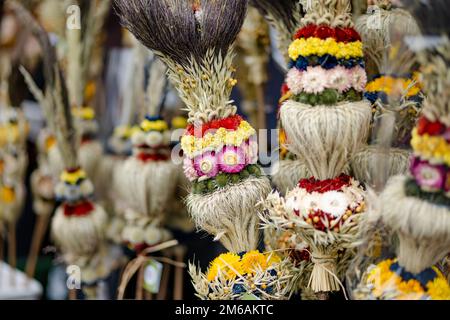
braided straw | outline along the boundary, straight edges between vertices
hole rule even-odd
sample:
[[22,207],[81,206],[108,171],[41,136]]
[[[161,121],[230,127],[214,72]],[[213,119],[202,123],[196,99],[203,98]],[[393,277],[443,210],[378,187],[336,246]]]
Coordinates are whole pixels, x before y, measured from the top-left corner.
[[364,144],[367,139],[371,115],[371,109],[369,103],[364,101],[349,103],[344,103],[334,106],[312,106],[289,100],[282,107],[280,116],[289,139],[289,150],[298,155],[305,160],[308,167],[313,176],[321,180],[335,177],[343,172],[350,159]]
[[350,0],[305,0],[306,2],[310,1],[310,5],[304,4],[305,8],[308,8],[307,13],[303,18],[301,22],[301,27],[311,24],[320,25],[328,25],[335,28],[340,27],[344,28],[353,27],[353,22],[351,16],[351,7]]

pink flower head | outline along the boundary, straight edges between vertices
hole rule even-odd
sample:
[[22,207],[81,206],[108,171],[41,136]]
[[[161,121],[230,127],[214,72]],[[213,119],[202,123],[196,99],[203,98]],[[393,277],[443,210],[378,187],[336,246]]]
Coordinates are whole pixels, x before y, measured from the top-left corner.
[[322,67],[319,66],[315,67],[310,67],[303,73],[301,82],[303,87],[303,90],[308,93],[312,93],[317,94],[322,92],[325,90],[327,83],[327,73]]
[[287,74],[286,79],[286,83],[290,91],[294,94],[298,94],[302,92],[303,91],[302,78],[302,72],[298,70],[298,69],[294,67],[295,68],[291,68]]
[[352,87],[356,90],[360,92],[364,92],[367,82],[367,76],[366,72],[364,68],[357,66],[359,67],[355,67],[350,70],[349,71],[352,83]]
[[246,163],[249,164],[256,164],[258,160],[258,144],[255,138],[251,137],[246,143],[245,141],[246,152],[245,157],[246,155]]
[[183,170],[185,175],[190,182],[195,181],[198,177],[197,171],[195,169],[192,160],[186,157],[183,160]]
[[206,176],[210,178],[215,177],[219,172],[219,167],[217,162],[217,158],[214,152],[209,151],[202,154],[194,158],[194,167],[196,171],[199,176]]
[[446,175],[445,167],[441,165],[432,165],[425,161],[421,161],[416,159],[412,164],[411,172],[415,179],[417,183],[423,190],[428,191],[438,191],[442,189],[445,183]]
[[225,146],[222,151],[219,155],[219,164],[221,172],[230,173],[237,173],[243,170],[246,164],[245,161],[245,154],[244,150],[240,147]]
[[339,67],[334,68],[329,71],[328,72],[328,84],[329,88],[338,90],[340,94],[348,90],[353,85],[352,80],[353,80],[351,75],[347,70],[347,69],[341,66],[337,66]]

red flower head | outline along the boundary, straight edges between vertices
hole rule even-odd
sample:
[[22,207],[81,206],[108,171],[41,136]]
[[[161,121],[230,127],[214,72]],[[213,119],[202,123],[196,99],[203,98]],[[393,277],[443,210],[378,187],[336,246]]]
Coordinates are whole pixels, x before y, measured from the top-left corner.
[[334,29],[328,26],[324,25],[320,26],[316,29],[314,36],[321,39],[334,38],[336,33]]
[[434,136],[443,134],[446,130],[446,129],[445,125],[437,121],[432,122],[425,117],[421,117],[418,122],[418,127],[417,125],[418,130],[418,134],[421,135],[428,134]]
[[195,135],[199,137],[203,137],[205,133],[211,130],[216,130],[222,127],[229,130],[237,130],[237,129],[242,121],[242,117],[238,115],[235,115],[230,117],[222,119],[212,120],[210,123],[206,123],[199,127],[199,126],[195,127],[194,125],[189,125],[186,130],[186,135]]
[[308,179],[304,179],[300,180],[298,186],[304,189],[309,193],[315,192],[324,193],[330,191],[336,191],[342,189],[342,187],[350,185],[351,179],[348,175],[343,174],[338,177],[333,179],[322,180],[318,180],[313,177]]
[[287,84],[285,83],[283,83],[281,90],[281,96],[284,96],[288,91],[289,93],[289,88]]
[[348,36],[350,40],[349,40],[350,42],[361,41],[361,37],[357,31],[355,29],[351,28],[345,28],[344,31]]
[[313,37],[316,31],[317,27],[316,25],[311,24],[302,28],[295,34],[294,39],[304,38],[308,38]]

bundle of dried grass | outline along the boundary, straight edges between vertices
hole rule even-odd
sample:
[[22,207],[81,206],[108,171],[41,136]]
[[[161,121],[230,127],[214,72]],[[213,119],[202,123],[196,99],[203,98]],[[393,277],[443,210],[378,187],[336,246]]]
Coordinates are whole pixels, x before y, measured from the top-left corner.
[[26,9],[16,2],[9,2],[9,4],[19,17],[23,24],[31,29],[32,33],[36,36],[43,49],[44,71],[46,78],[46,86],[45,93],[40,93],[54,114],[52,126],[65,169],[61,175],[60,181],[56,187],[56,197],[62,201],[62,205],[58,208],[52,221],[51,229],[53,238],[56,244],[62,250],[64,261],[69,264],[77,264],[82,270],[82,280],[91,281],[91,276],[88,280],[84,275],[94,275],[97,279],[105,276],[105,272],[98,273],[98,269],[105,270],[101,264],[105,261],[98,255],[103,244],[106,219],[106,214],[100,206],[90,201],[93,191],[93,187],[84,171],[79,168],[76,149],[76,135],[73,125],[72,115],[67,96],[66,86],[57,62],[55,48],[51,45],[47,34]]
[[[367,86],[366,96],[373,104],[373,117],[371,137],[368,141],[371,145],[358,152],[352,160],[352,167],[357,178],[379,191],[381,191],[389,177],[406,173],[408,166],[410,133],[420,113],[422,97],[417,77],[406,76],[415,72],[416,58],[413,51],[406,46],[406,38],[420,35],[419,26],[411,14],[401,8],[392,8],[390,1],[375,1],[375,10],[360,17],[356,26],[364,41],[364,51],[367,58],[368,69],[372,72],[372,80]],[[401,88],[399,92],[399,83]]]
[[[369,69],[375,73],[385,74],[384,70],[386,57],[389,53],[388,49],[400,38],[407,36],[418,36],[421,32],[418,24],[412,15],[407,11],[403,9],[393,7],[391,1],[381,0],[376,0],[374,6],[368,8],[368,12],[360,17],[356,23],[356,28],[361,35],[364,42],[364,49]],[[408,70],[414,62],[414,59],[405,59],[400,62],[406,64],[405,69]],[[396,63],[393,59],[391,62]]]
[[[168,67],[169,78],[177,89],[189,114],[190,131],[197,132],[197,138],[207,134],[207,126],[214,122],[217,127],[209,133],[214,135],[216,130],[226,131],[221,124],[230,121],[233,134],[241,124],[245,137],[233,143],[233,150],[242,148],[241,143],[248,139],[253,132],[240,117],[235,116],[236,108],[228,98],[235,83],[232,65],[233,55],[230,48],[238,33],[245,17],[246,0],[206,1],[191,3],[179,1],[146,0],[148,1],[115,1],[123,23],[134,35],[155,52]],[[196,182],[196,193],[191,193],[187,200],[191,215],[200,228],[212,232],[219,241],[222,237],[229,250],[238,252],[249,248],[253,249],[256,242],[256,232],[248,233],[242,226],[250,226],[250,230],[255,230],[255,206],[258,199],[269,191],[270,187],[266,178],[260,177],[247,178],[252,174],[242,168],[242,163],[230,163],[230,172],[235,173],[235,181],[240,183],[231,184],[226,175],[220,180],[213,177],[219,173],[210,167],[220,154],[220,149],[228,150],[222,142],[214,146],[215,151],[202,167],[207,171],[209,176],[198,171],[203,177],[193,175],[194,158],[201,159],[212,146],[199,147],[195,152],[188,146],[196,137],[188,133],[183,139],[182,146],[184,150],[189,178]],[[243,159],[230,154],[230,161]],[[211,188],[210,193],[205,189],[207,183]],[[251,172],[258,173],[259,167]],[[238,171],[246,171],[241,176]]]
[[[162,62],[156,59],[150,59],[149,78],[144,92],[144,70],[145,64],[141,66],[140,70],[142,77],[138,77],[143,80],[135,84],[141,88],[141,96],[145,98],[145,107],[141,113],[146,114],[140,125],[139,129],[134,132],[131,138],[133,146],[133,155],[128,158],[117,169],[116,183],[117,191],[126,202],[126,206],[131,209],[140,217],[136,220],[146,221],[138,224],[138,228],[144,229],[150,224],[151,228],[162,228],[166,218],[170,200],[175,192],[177,180],[177,166],[170,160],[170,133],[168,124],[159,116],[165,99],[167,86],[166,68]],[[127,220],[127,225],[123,232],[124,240],[129,242],[127,228],[136,228],[135,217]],[[140,53],[145,57],[150,58],[146,48],[139,48]],[[153,240],[142,242],[148,245],[154,245]],[[134,247],[143,245],[134,241]],[[145,63],[146,58],[140,60]]]
[[[414,152],[414,156],[411,166],[411,177],[394,177],[380,196],[383,204],[382,219],[399,237],[400,241],[397,253],[399,264],[410,272],[416,274],[440,261],[447,253],[450,240],[449,229],[449,215],[447,187],[443,182],[448,170],[448,163],[444,160],[449,154],[441,133],[450,125],[448,96],[450,61],[449,49],[450,45],[448,38],[444,38],[443,42],[431,50],[420,55],[423,76],[424,90],[427,95],[424,102],[423,115],[418,125],[413,131],[413,138],[411,142]],[[437,132],[430,131],[429,123],[440,124],[441,130]],[[426,172],[434,173],[435,181]],[[439,179],[444,179],[440,184]],[[435,143],[442,140],[440,144]]]

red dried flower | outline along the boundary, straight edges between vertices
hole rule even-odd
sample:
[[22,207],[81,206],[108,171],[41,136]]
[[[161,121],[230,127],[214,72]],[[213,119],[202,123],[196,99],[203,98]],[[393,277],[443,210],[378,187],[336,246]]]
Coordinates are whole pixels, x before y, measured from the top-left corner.
[[336,33],[334,29],[328,26],[322,25],[324,26],[319,26],[316,30],[314,34],[314,36],[323,40],[329,38],[335,38]]
[[304,38],[308,38],[313,37],[316,31],[317,27],[316,25],[310,24],[298,30],[294,37],[294,39]]
[[351,177],[347,175],[343,174],[338,177],[333,179],[322,180],[318,180],[313,177],[308,179],[304,179],[300,180],[298,186],[301,188],[306,189],[306,191],[310,193],[314,192],[323,193],[330,191],[336,191],[341,189],[345,186],[349,186],[351,181]]
[[360,35],[355,29],[351,28],[345,28],[344,31],[346,33],[349,40],[349,42],[361,41],[361,37]]
[[421,117],[418,122],[417,129],[418,127],[418,134],[421,135],[428,134],[434,136],[443,134],[446,130],[446,129],[445,125],[438,121],[436,121],[432,122],[425,117]]
[[199,127],[195,127],[193,124],[189,125],[186,129],[186,135],[194,135],[194,134],[198,137],[203,137],[206,132],[210,130],[216,130],[222,127],[229,130],[237,130],[237,129],[242,121],[242,117],[238,115],[235,115],[227,118],[214,120],[208,123],[206,123]]
[[285,83],[283,83],[281,90],[281,96],[284,96],[288,91],[289,93],[289,88],[287,84]]
[[81,203],[75,204],[74,205],[65,203],[63,207],[64,211],[64,215],[68,217],[74,216],[78,217],[85,216],[91,213],[94,209],[94,207],[92,203],[88,201],[86,201]]

